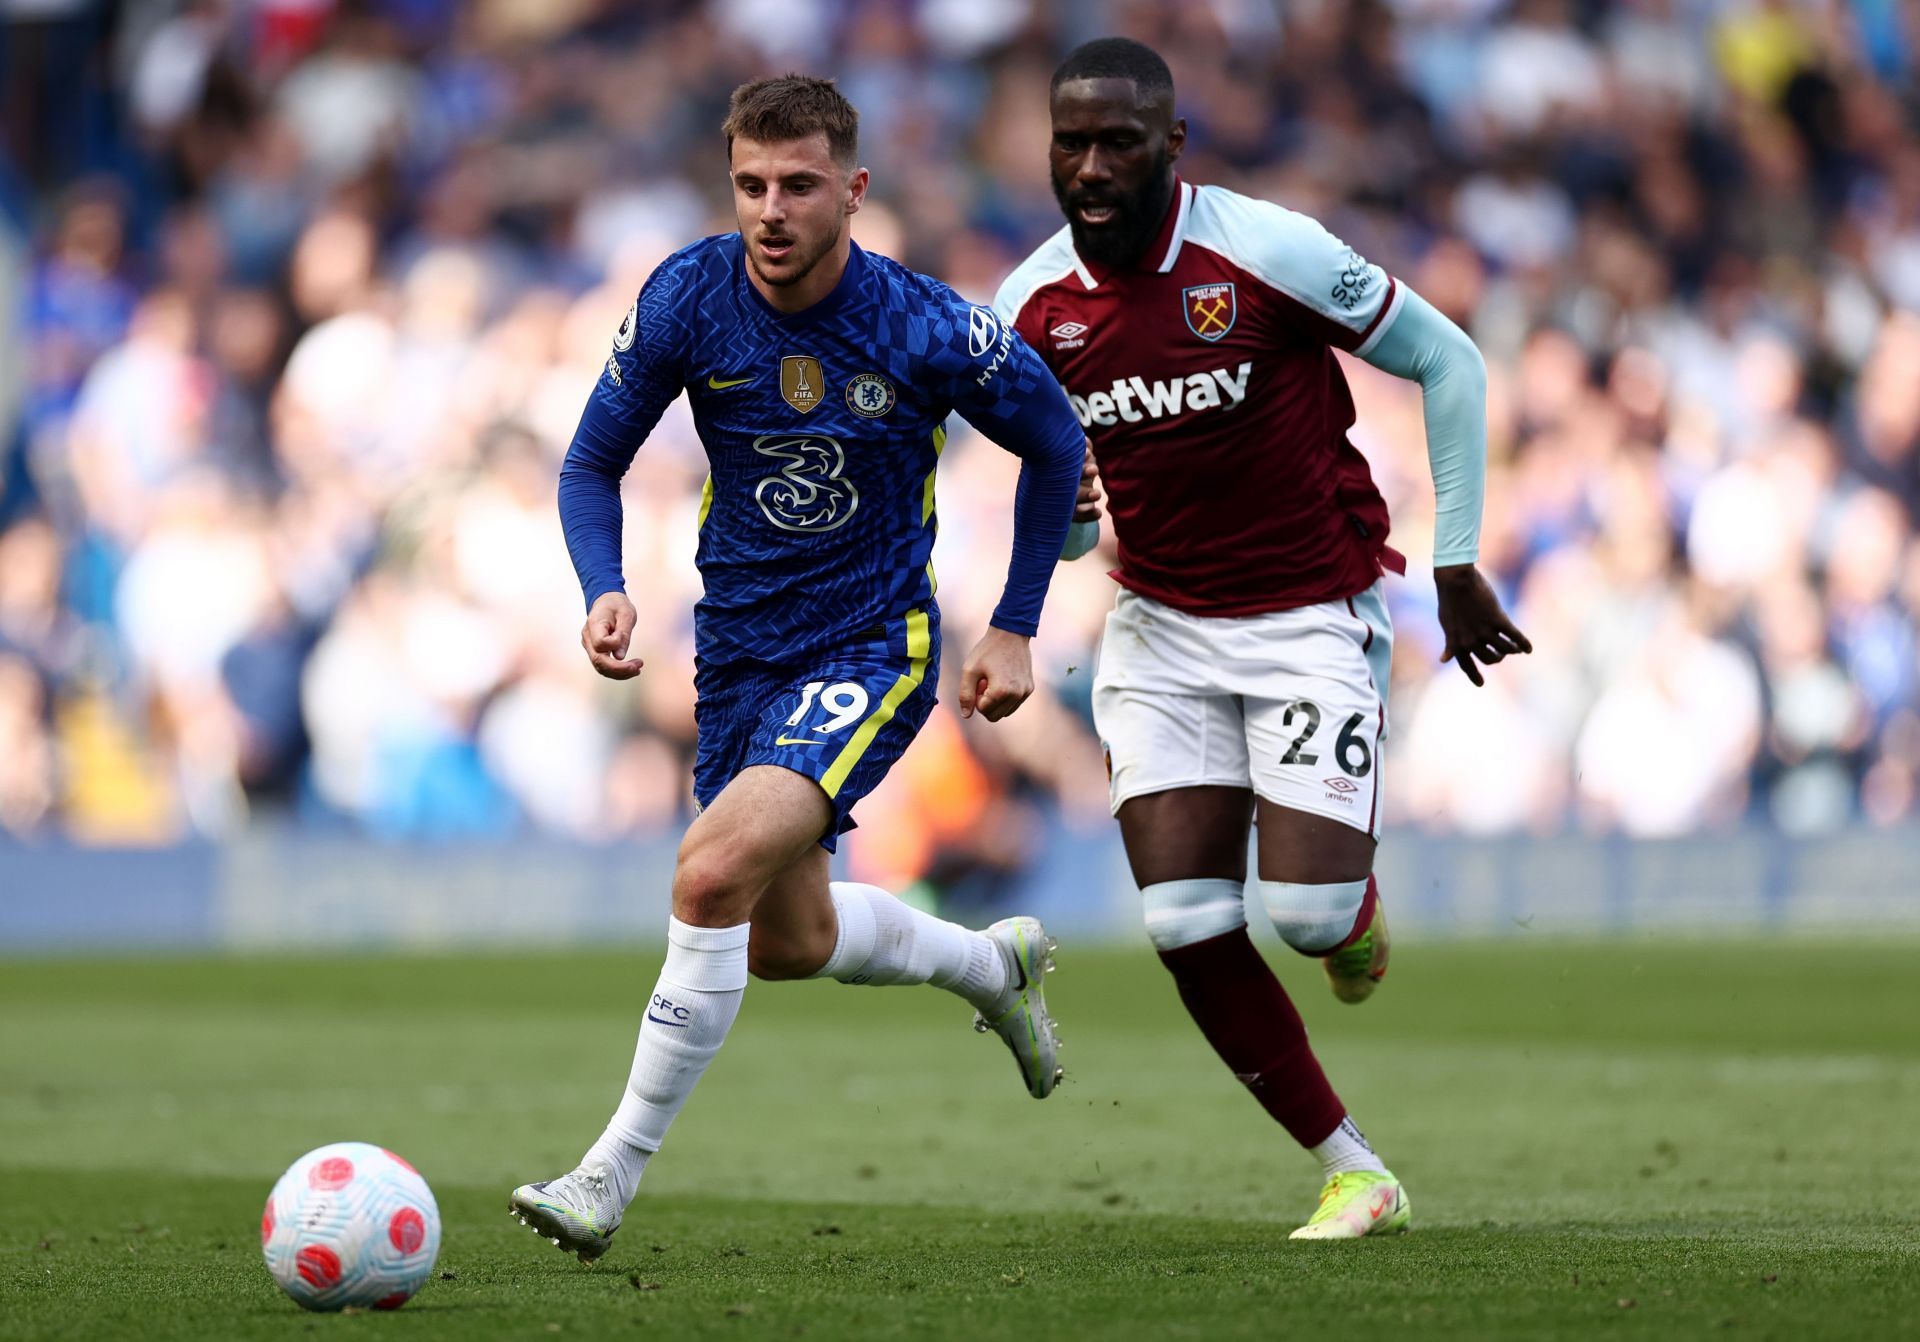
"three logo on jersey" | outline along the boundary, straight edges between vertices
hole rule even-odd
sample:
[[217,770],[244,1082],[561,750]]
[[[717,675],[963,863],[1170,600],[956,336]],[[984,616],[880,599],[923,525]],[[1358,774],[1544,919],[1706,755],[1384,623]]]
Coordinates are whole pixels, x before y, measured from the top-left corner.
[[855,484],[843,477],[846,456],[840,442],[828,436],[812,434],[768,434],[757,437],[752,444],[757,453],[783,463],[777,474],[759,480],[753,495],[767,519],[782,531],[803,533],[820,533],[835,530],[852,516],[861,500]]

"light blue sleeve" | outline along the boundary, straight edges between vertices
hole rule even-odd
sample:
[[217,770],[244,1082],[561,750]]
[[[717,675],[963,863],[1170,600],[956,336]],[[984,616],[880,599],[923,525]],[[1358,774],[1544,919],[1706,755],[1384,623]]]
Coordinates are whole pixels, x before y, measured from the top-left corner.
[[1400,286],[1400,308],[1384,333],[1360,358],[1384,371],[1419,383],[1423,391],[1423,412],[1436,501],[1433,565],[1439,567],[1476,562],[1486,475],[1486,373],[1484,361],[1469,336],[1407,286]]
[[1081,557],[1095,548],[1100,538],[1100,525],[1098,521],[1072,523],[1068,531],[1067,538],[1060,555],[1061,561],[1071,561]]

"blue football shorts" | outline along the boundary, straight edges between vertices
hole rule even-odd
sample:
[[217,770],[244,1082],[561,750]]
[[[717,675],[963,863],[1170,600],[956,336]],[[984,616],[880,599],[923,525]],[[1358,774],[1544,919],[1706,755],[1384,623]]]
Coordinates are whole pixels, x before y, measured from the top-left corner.
[[855,633],[799,663],[736,662],[700,669],[696,677],[697,750],[694,768],[695,800],[704,809],[739,772],[754,765],[778,765],[817,781],[833,805],[835,818],[819,843],[830,852],[836,849],[838,835],[854,827],[851,808],[874,788],[911,743],[936,703],[940,653],[937,615],[919,610]]

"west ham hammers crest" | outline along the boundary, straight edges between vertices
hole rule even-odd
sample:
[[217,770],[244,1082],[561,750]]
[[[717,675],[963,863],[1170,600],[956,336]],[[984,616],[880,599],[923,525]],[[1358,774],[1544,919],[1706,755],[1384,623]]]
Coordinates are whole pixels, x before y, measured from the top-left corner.
[[1234,282],[1225,282],[1188,287],[1182,291],[1183,311],[1187,324],[1194,334],[1211,342],[1217,342],[1231,330],[1237,317],[1237,302]]

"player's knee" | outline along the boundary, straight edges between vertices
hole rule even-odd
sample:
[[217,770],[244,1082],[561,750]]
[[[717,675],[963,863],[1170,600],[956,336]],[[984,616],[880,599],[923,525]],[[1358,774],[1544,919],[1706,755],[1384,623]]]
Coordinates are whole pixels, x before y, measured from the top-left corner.
[[681,920],[703,926],[727,925],[741,921],[750,913],[754,893],[752,866],[741,852],[726,843],[693,841],[691,837],[682,844],[675,871],[672,894],[674,915]]
[[1368,879],[1327,884],[1307,884],[1262,880],[1258,883],[1262,902],[1277,932],[1289,946],[1305,955],[1324,955],[1338,948],[1353,935],[1364,904],[1369,883]]
[[1144,916],[1149,938],[1157,950],[1170,951],[1245,928],[1243,883],[1235,880],[1204,878],[1160,882],[1142,888]]

